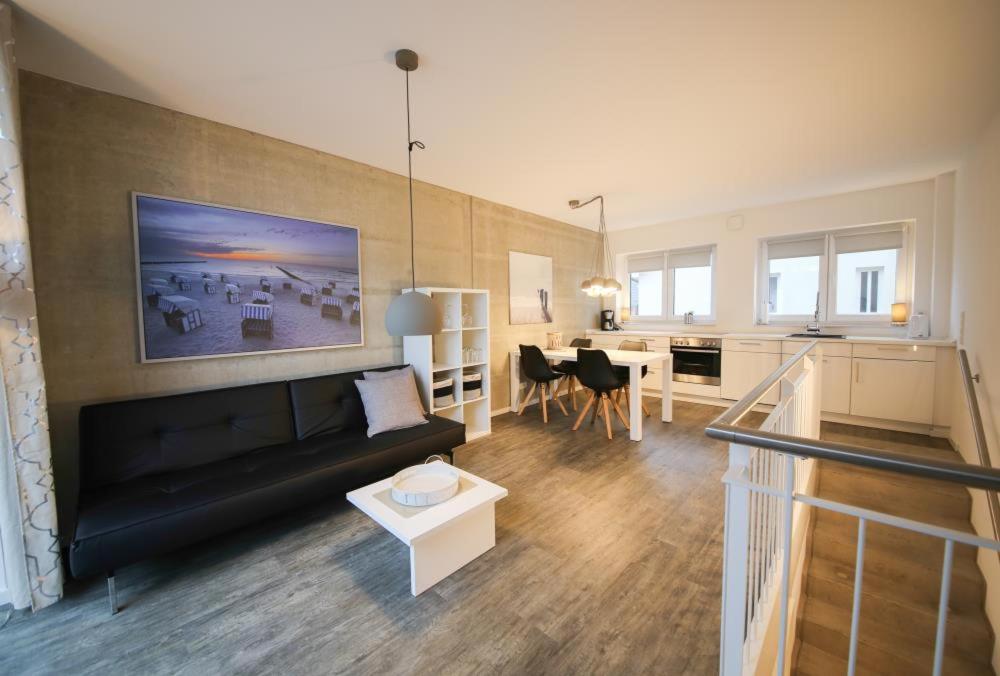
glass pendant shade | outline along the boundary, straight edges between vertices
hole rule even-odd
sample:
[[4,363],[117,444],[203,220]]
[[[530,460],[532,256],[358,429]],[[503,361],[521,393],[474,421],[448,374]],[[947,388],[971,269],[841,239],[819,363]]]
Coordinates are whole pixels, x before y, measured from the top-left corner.
[[[596,274],[580,283],[580,289],[590,297],[611,297],[622,291],[622,285],[615,279],[614,264],[614,257],[610,247],[605,220],[604,205],[604,199],[602,195],[598,195],[582,203],[578,200],[572,200],[568,203],[571,209],[576,209],[596,201],[600,200],[600,217],[598,230],[599,240],[592,269]],[[607,277],[603,276],[609,272],[612,274]]]
[[442,328],[442,314],[439,306],[430,296],[419,292],[405,292],[392,299],[387,311],[385,321],[387,331],[390,336],[407,336],[430,335],[440,333]]

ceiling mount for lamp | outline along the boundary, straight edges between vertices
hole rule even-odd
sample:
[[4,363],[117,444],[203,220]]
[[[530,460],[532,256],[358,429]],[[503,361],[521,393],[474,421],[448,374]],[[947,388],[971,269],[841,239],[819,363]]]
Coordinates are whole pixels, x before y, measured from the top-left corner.
[[613,254],[612,254],[606,228],[603,195],[598,195],[582,202],[577,199],[570,200],[568,204],[571,209],[577,209],[588,205],[596,201],[600,203],[599,225],[598,229],[600,240],[596,249],[592,272],[592,276],[582,281],[580,287],[581,291],[592,297],[612,297],[622,290],[622,286],[616,279]]
[[440,308],[435,301],[427,295],[416,291],[413,190],[412,154],[414,149],[425,149],[424,143],[412,139],[410,121],[409,74],[418,68],[418,56],[413,50],[401,49],[395,53],[395,64],[405,72],[407,141],[408,153],[408,180],[412,291],[393,298],[387,310],[385,319],[387,331],[391,336],[409,336],[428,335],[440,333],[442,326],[442,316]]

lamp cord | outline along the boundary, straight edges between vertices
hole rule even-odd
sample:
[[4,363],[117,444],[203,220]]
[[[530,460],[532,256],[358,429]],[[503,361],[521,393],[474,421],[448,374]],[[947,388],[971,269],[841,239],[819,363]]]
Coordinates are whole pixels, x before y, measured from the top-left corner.
[[411,242],[411,288],[416,290],[415,277],[415,246],[414,223],[413,196],[412,159],[412,153],[415,146],[419,149],[424,149],[425,145],[421,142],[412,140],[410,114],[409,71],[405,69],[406,109],[408,152],[408,180],[409,202],[409,211]]

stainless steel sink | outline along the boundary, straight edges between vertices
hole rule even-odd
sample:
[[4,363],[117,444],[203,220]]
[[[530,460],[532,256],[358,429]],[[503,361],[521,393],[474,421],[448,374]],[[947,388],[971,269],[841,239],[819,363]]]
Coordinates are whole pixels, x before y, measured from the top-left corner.
[[791,334],[788,334],[787,337],[802,338],[811,338],[834,339],[846,339],[847,335],[843,334],[817,333],[795,333]]

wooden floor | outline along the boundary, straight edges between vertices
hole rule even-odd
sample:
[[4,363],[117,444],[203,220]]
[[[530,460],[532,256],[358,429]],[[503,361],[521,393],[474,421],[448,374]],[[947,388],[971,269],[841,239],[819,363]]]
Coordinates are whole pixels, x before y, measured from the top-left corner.
[[651,398],[643,443],[630,442],[619,424],[610,443],[599,426],[570,432],[572,420],[556,410],[545,427],[535,406],[519,418],[509,414],[494,418],[494,433],[456,452],[457,465],[509,488],[509,497],[497,504],[497,547],[417,598],[410,596],[407,548],[340,497],[154,561],[127,567],[117,574],[122,613],[110,617],[102,578],[69,584],[64,601],[37,614],[19,613],[0,633],[0,673],[142,673],[449,674],[482,673],[536,674],[605,673],[717,673],[724,500],[721,477],[727,463],[725,445],[705,438],[703,428],[722,409],[676,402],[673,424],[659,423],[659,400]]

